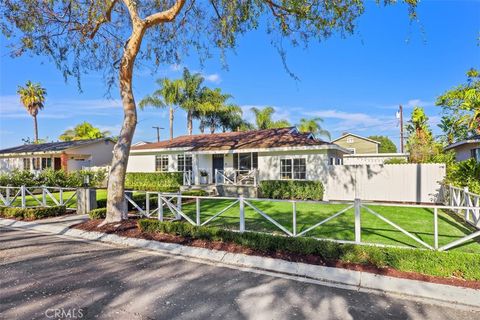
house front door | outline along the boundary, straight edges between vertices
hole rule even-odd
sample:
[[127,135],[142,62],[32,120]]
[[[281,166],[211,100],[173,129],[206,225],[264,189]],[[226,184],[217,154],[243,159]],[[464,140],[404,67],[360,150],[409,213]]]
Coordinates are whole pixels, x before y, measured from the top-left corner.
[[216,170],[224,170],[224,155],[220,154],[216,154],[212,155],[212,182],[215,183],[216,176],[215,175]]

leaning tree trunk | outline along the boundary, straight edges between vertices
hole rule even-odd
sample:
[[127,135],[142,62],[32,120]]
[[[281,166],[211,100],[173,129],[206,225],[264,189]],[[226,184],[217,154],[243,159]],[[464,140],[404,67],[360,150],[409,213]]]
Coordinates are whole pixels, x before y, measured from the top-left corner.
[[114,147],[112,163],[108,181],[107,206],[107,213],[105,221],[101,224],[121,221],[127,219],[127,204],[124,197],[124,185],[129,154],[131,145],[137,122],[136,106],[132,88],[132,79],[134,63],[137,53],[138,53],[145,30],[139,20],[136,25],[134,22],[132,34],[126,46],[120,65],[119,76],[120,92],[124,113],[124,118],[122,127],[118,141]]
[[37,114],[33,115],[34,125],[34,139],[35,143],[38,143],[38,128],[37,115],[35,115]]
[[173,130],[174,114],[174,110],[173,106],[170,106],[169,113],[169,124],[170,136],[170,140],[174,139],[173,138]]

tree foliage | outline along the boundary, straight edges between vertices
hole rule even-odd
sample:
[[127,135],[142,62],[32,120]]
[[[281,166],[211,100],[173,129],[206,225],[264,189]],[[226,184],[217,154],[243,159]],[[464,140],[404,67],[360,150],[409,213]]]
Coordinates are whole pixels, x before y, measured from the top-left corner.
[[457,140],[464,140],[473,130],[480,134],[480,74],[478,70],[471,68],[466,74],[467,78],[466,82],[447,91],[437,98],[436,105],[443,108],[444,115],[440,127],[444,132],[444,138],[449,144]]
[[60,134],[59,140],[64,141],[84,140],[93,139],[97,139],[109,137],[112,134],[108,131],[102,131],[98,128],[95,127],[91,124],[85,121],[77,125],[72,129],[67,129],[61,136]]
[[284,119],[277,120],[277,121],[273,120],[273,116],[276,110],[272,107],[264,107],[262,110],[256,107],[252,107],[251,110],[255,116],[255,123],[256,127],[255,128],[260,130],[265,129],[277,128],[290,127],[291,125],[289,121]]
[[416,163],[431,162],[442,150],[441,146],[435,142],[430,128],[428,124],[428,119],[422,107],[414,107],[411,117],[407,124],[406,131],[407,129],[408,138],[406,146],[407,150],[410,154],[410,161]]
[[323,119],[319,117],[315,117],[310,119],[302,118],[297,126],[298,130],[303,133],[311,133],[317,137],[322,136],[327,137],[330,141],[331,137],[331,136],[328,130],[322,128],[321,124],[324,120]]
[[20,86],[18,88],[17,93],[19,96],[22,104],[29,114],[33,117],[34,123],[34,143],[39,143],[38,132],[38,127],[37,118],[38,112],[44,108],[45,97],[47,93],[45,88],[41,87],[40,83],[32,83],[31,81],[27,81],[24,87]]
[[396,146],[390,138],[386,136],[382,136],[376,135],[374,136],[369,136],[368,138],[372,140],[374,140],[380,142],[379,151],[378,149],[379,153],[395,153],[397,152],[397,148]]

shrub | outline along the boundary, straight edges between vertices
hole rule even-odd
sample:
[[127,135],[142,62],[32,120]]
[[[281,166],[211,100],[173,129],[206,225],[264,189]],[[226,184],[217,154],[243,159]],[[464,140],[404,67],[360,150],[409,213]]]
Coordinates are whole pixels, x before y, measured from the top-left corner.
[[34,174],[28,171],[16,169],[8,173],[4,173],[0,175],[0,185],[5,186],[11,186],[18,187],[23,185],[28,186],[35,186],[37,183]]
[[66,214],[66,210],[65,206],[55,206],[53,207],[44,207],[26,208],[4,207],[0,207],[0,216],[7,218],[14,218],[30,220],[42,219],[42,218],[58,216]]
[[105,219],[107,211],[106,208],[96,208],[98,209],[91,210],[89,213],[90,220],[91,219]]
[[170,192],[177,192],[182,184],[183,182],[183,174],[180,172],[156,172],[154,173],[127,173],[126,176],[125,185],[126,189],[138,190],[147,191]]
[[407,162],[407,160],[403,158],[391,158],[386,160],[385,160],[384,164],[406,164]]
[[286,237],[277,235],[251,232],[240,233],[214,227],[199,227],[183,222],[163,222],[151,219],[140,219],[137,226],[144,232],[156,232],[179,235],[188,238],[233,243],[264,252],[283,252],[307,255],[317,255],[327,262],[334,263],[338,261],[348,263],[371,265],[379,268],[390,267],[407,272],[416,272],[435,276],[450,277],[454,275],[460,275],[467,280],[480,280],[480,255],[469,253],[452,251],[448,252],[382,247],[366,246],[350,244],[343,244],[303,237]]
[[184,191],[180,194],[187,196],[207,196],[208,194],[208,192],[204,190],[195,190],[195,189],[193,190]]
[[455,163],[454,163],[447,167],[447,173],[446,182],[455,186],[460,187],[468,187],[471,192],[475,193],[480,194],[480,163],[476,162],[473,158],[471,159]]
[[287,180],[266,180],[260,182],[259,190],[262,197],[274,199],[287,199],[310,200],[322,200],[324,191],[323,184],[318,181],[309,181]]

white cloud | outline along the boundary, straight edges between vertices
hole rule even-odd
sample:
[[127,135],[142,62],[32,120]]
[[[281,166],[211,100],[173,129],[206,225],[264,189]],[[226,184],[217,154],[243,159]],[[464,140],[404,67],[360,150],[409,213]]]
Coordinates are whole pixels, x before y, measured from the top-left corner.
[[221,82],[221,78],[219,74],[215,73],[211,74],[203,74],[204,79],[209,82],[215,83],[217,84]]
[[424,108],[430,107],[435,105],[436,104],[432,101],[426,101],[419,99],[411,99],[407,101],[402,103],[391,105],[377,105],[376,108],[383,109],[391,109],[398,110],[400,104],[401,105],[402,105],[404,109],[412,109],[416,106]]

